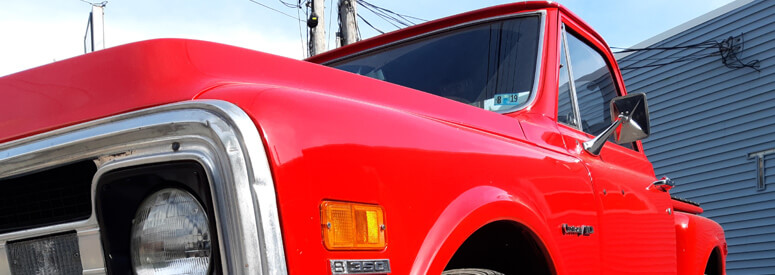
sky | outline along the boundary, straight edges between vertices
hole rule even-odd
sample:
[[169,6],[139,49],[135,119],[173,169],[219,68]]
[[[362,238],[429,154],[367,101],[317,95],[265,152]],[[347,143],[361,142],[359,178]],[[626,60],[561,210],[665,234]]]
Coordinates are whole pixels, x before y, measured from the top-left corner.
[[[104,10],[105,45],[109,47],[156,38],[185,38],[218,42],[298,59],[304,58],[305,48],[300,28],[303,24],[297,18],[305,19],[304,10],[286,7],[278,0],[156,0],[108,0]],[[83,41],[91,5],[83,0],[3,0],[0,9],[0,76],[9,74],[84,54]],[[564,5],[581,17],[603,36],[610,46],[621,47],[631,46],[726,4],[733,0],[558,0]],[[367,0],[372,4],[403,14],[430,20],[480,8],[515,1],[489,0],[448,1],[440,0]],[[383,32],[398,29],[359,5],[359,14]],[[336,20],[326,20],[329,50],[334,42],[332,33],[336,31]],[[359,22],[363,39],[380,33]],[[327,8],[339,0],[326,0],[326,17],[336,16],[335,10]]]

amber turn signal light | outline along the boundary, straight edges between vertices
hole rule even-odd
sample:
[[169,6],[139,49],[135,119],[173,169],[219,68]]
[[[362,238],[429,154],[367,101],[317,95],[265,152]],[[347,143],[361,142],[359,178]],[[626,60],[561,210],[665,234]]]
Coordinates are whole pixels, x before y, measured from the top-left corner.
[[330,250],[380,250],[386,248],[385,233],[384,212],[381,206],[374,205],[344,202],[324,201],[321,205],[321,216],[323,239],[326,248]]

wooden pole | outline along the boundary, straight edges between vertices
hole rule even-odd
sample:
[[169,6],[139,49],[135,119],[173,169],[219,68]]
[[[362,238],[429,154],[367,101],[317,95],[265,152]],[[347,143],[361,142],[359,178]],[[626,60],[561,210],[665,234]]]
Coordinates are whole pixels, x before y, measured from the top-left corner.
[[312,0],[312,14],[308,19],[307,24],[310,30],[310,35],[309,50],[310,56],[318,54],[326,51],[325,30],[324,18],[325,12],[325,8],[324,4],[325,0]]
[[343,46],[357,42],[359,40],[357,35],[358,29],[357,30],[356,13],[357,15],[356,6],[356,0],[339,0],[338,7],[340,21],[339,25],[341,38],[341,45]]

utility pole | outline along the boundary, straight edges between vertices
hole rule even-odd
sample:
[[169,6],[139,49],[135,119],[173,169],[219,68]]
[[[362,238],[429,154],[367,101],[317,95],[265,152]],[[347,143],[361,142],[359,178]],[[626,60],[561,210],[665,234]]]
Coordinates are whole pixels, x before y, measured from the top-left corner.
[[341,37],[341,46],[343,46],[354,43],[358,41],[357,33],[356,10],[356,0],[339,0],[338,5],[339,16],[340,20],[339,25],[339,33],[338,33]]
[[87,29],[84,38],[84,45],[85,53],[91,52],[105,48],[104,21],[104,9],[108,1],[105,1],[100,3],[96,3],[86,2],[92,5],[92,9],[87,24]]
[[324,17],[325,13],[325,9],[324,4],[325,0],[312,0],[312,9],[310,17],[307,21],[307,25],[309,29],[309,52],[310,56],[312,56],[326,51],[325,30]]

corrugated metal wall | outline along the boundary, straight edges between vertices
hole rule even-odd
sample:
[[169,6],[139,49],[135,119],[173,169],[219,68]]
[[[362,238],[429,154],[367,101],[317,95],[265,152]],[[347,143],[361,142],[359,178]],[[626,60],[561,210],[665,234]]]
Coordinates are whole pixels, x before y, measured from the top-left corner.
[[668,47],[683,46],[711,41],[721,41],[731,36],[743,36],[742,62],[746,63],[756,59],[760,61],[760,72],[750,68],[732,69],[725,66],[718,55],[660,66],[639,68],[646,65],[670,63],[686,57],[718,52],[718,49],[691,48],[676,50],[659,50],[641,51],[622,58],[619,62],[629,92],[643,92],[647,94],[651,116],[652,136],[644,141],[644,147],[658,177],[666,175],[676,180],[678,185],[671,193],[702,203],[706,216],[722,224],[727,236],[729,251],[727,269],[729,274],[775,274],[775,154],[765,156],[765,190],[757,190],[757,167],[755,159],[749,159],[748,154],[775,148],[775,54],[775,1],[759,0],[748,4],[664,40],[649,47]]

